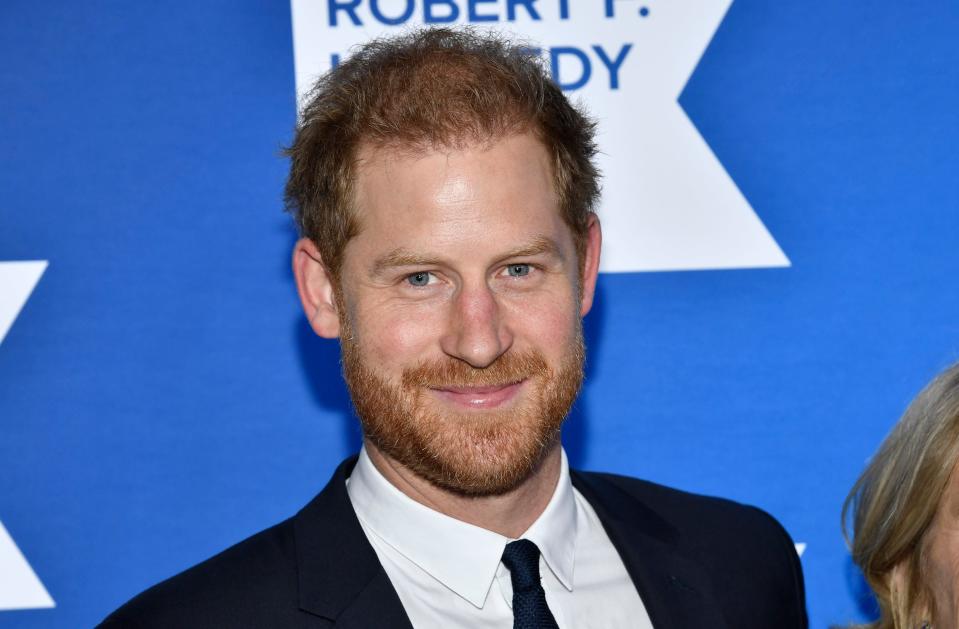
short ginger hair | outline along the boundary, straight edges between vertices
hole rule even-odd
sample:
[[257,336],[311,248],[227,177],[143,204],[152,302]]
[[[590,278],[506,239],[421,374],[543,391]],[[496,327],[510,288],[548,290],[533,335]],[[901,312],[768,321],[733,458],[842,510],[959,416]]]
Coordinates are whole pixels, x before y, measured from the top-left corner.
[[338,278],[345,246],[359,231],[353,205],[357,157],[361,147],[418,151],[464,148],[478,144],[487,145],[512,134],[533,133],[543,144],[549,155],[562,217],[571,230],[580,260],[584,252],[589,218],[599,197],[599,174],[595,166],[595,123],[581,108],[570,103],[529,46],[512,42],[502,36],[468,29],[423,28],[395,37],[374,40],[357,48],[350,57],[321,77],[306,97],[294,138],[286,153],[292,160],[285,192],[287,210],[292,214],[301,235],[314,241],[331,276]]

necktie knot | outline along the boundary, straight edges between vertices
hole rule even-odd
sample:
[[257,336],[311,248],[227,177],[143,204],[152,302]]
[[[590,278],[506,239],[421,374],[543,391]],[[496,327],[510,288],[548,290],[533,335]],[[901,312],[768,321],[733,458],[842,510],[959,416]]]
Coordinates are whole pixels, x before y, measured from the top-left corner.
[[540,584],[539,560],[540,552],[537,546],[531,541],[522,539],[506,544],[502,558],[503,564],[509,569],[514,590],[527,590]]
[[531,541],[523,539],[506,544],[502,558],[502,562],[510,572],[513,590],[514,629],[558,629],[556,622],[547,604],[544,590],[540,582],[539,560],[540,552],[537,546]]

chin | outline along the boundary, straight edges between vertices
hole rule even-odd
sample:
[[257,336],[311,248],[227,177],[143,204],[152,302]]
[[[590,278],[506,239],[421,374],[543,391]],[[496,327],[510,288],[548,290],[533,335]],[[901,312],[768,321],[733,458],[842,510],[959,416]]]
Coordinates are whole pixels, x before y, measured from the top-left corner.
[[512,404],[508,407],[493,410],[466,408],[451,412],[446,404],[427,403],[402,419],[396,417],[387,425],[377,419],[364,422],[364,431],[373,444],[381,451],[429,482],[445,490],[462,495],[477,496],[504,494],[519,486],[535,472],[553,446],[558,442],[563,417],[548,417],[537,404]]
[[501,434],[463,435],[453,439],[433,439],[429,445],[429,455],[402,462],[422,477],[439,487],[456,494],[471,496],[487,496],[508,493],[521,485],[536,472],[553,445],[558,442],[559,429],[554,434],[523,438],[514,427],[503,427]]

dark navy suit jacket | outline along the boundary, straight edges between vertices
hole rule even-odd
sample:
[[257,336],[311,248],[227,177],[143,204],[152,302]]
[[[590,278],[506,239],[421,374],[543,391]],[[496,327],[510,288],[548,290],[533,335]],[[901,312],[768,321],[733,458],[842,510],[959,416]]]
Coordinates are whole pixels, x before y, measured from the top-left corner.
[[[791,538],[773,518],[757,509],[724,500],[694,495],[635,479],[607,474],[571,472],[572,483],[594,508],[623,561],[656,629],[804,629],[808,626],[801,568]],[[412,629],[395,589],[368,542],[348,498],[345,482],[356,460],[354,456],[340,465],[327,487],[294,517],[255,535],[212,558],[145,591],[111,614],[100,626],[107,628],[265,628]]]

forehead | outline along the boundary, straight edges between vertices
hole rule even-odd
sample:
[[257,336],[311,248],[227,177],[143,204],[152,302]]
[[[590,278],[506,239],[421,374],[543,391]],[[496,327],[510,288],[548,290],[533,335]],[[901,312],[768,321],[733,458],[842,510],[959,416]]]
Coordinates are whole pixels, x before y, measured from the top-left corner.
[[534,135],[525,134],[506,137],[493,142],[450,149],[413,151],[394,148],[363,147],[359,152],[354,201],[359,232],[356,244],[400,245],[405,246],[455,244],[472,248],[487,247],[501,243],[506,248],[519,239],[531,240],[540,237],[564,240],[572,238],[562,219],[548,152]]

